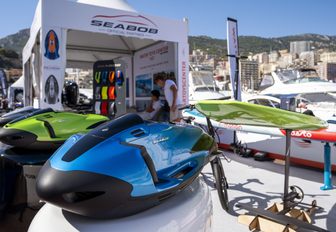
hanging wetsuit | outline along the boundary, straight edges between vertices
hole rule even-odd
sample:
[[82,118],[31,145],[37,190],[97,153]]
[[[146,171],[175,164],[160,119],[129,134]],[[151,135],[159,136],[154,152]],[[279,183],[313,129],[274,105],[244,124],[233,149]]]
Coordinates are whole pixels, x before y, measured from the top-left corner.
[[124,76],[122,72],[123,71],[118,70],[116,73],[116,82],[118,86],[122,86],[124,82]]
[[97,84],[99,84],[101,80],[101,72],[96,72],[95,75],[95,80]]
[[108,98],[108,86],[103,86],[101,89],[101,99],[103,100],[107,100]]
[[108,92],[109,100],[115,100],[116,98],[115,86],[110,86],[108,90]]
[[101,107],[100,108],[101,110],[101,114],[104,115],[108,115],[108,101],[102,101],[101,103]]
[[115,72],[113,71],[112,70],[109,74],[109,81],[111,85],[114,84],[115,76]]

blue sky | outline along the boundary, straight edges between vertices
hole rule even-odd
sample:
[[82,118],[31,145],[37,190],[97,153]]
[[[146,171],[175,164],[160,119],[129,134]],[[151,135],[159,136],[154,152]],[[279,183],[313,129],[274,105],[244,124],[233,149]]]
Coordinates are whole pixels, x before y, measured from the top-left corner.
[[[225,22],[227,17],[232,17],[238,19],[239,23],[239,35],[253,35],[265,37],[274,37],[306,33],[315,33],[329,35],[336,35],[336,0],[229,0],[127,0],[131,5],[140,12],[160,16],[177,19],[188,17],[190,22],[190,35],[206,35],[217,38],[226,38],[226,26]],[[1,0],[0,27],[0,38],[16,32],[20,29],[26,28],[30,26],[37,2],[37,0]]]

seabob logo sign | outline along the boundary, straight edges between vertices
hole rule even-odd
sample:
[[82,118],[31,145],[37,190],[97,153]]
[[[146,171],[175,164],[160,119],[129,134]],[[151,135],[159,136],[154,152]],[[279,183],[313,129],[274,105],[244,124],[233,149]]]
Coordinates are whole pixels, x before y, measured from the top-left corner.
[[133,16],[135,15],[114,15],[110,16],[104,15],[97,15],[92,18],[91,22],[91,26],[93,26],[107,29],[111,29],[115,30],[119,32],[135,32],[149,34],[158,34],[159,31],[156,24],[151,20],[141,15]]

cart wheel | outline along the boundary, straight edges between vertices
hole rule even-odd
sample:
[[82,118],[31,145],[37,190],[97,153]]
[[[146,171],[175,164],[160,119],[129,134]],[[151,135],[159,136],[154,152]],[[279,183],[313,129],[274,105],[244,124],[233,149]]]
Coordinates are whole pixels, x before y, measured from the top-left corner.
[[215,179],[215,186],[217,190],[219,198],[222,208],[226,211],[228,211],[229,208],[228,203],[228,195],[227,190],[228,186],[226,178],[224,172],[223,168],[220,162],[221,162],[219,158],[216,158],[212,163],[213,172]]
[[302,189],[299,187],[295,185],[291,186],[290,185],[290,190],[298,195],[295,197],[298,201],[298,203],[302,202],[304,197],[304,193]]

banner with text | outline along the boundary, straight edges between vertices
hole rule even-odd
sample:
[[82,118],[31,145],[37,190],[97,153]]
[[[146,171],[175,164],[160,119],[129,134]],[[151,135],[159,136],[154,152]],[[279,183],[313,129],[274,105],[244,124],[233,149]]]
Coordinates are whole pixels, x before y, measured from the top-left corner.
[[241,101],[241,83],[240,76],[238,71],[238,58],[239,54],[238,39],[238,31],[237,20],[229,18],[227,20],[227,39],[228,57],[230,68],[230,77],[232,88],[232,93],[235,99]]

